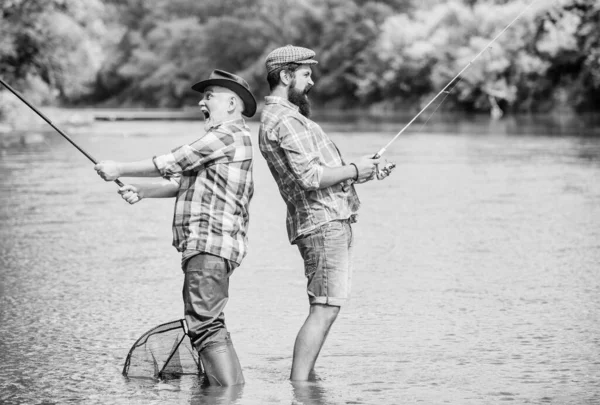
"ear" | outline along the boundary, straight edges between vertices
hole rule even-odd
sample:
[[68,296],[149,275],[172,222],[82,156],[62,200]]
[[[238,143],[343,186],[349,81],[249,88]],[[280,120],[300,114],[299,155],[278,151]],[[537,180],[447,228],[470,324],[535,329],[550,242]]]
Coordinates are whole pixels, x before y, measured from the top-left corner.
[[292,75],[293,74],[286,70],[282,70],[279,74],[281,83],[287,86],[290,84],[293,78]]
[[227,109],[228,112],[233,112],[236,110],[238,103],[236,97],[232,97],[234,96],[230,97],[229,103]]

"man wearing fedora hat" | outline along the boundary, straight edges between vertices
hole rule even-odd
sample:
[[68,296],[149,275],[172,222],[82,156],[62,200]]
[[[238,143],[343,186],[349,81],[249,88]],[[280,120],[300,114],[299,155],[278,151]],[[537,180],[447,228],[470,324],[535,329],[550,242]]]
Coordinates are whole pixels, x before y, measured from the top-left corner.
[[209,78],[193,85],[192,89],[204,94],[198,105],[204,116],[206,133],[190,144],[181,146],[166,154],[137,162],[101,161],[94,168],[105,181],[112,181],[120,177],[164,177],[164,182],[148,184],[128,184],[118,190],[122,197],[132,205],[145,198],[160,198],[175,197],[175,209],[173,223],[173,245],[182,255],[182,268],[185,274],[183,289],[184,312],[192,344],[198,352],[209,384],[226,386],[245,383],[238,358],[226,327],[223,310],[228,300],[229,277],[247,253],[247,231],[249,219],[249,204],[253,194],[253,181],[252,176],[253,156],[250,131],[242,116],[251,117],[256,113],[256,101],[245,80],[226,71],[214,70]]
[[351,223],[355,222],[360,203],[353,184],[372,180],[379,160],[368,156],[360,157],[347,165],[336,146],[316,123],[310,119],[310,106],[307,95],[313,84],[311,66],[317,64],[314,50],[288,45],[275,49],[266,58],[267,79],[272,93],[265,98],[265,106],[262,112],[259,136],[259,146],[287,206],[286,222],[289,241],[297,246],[303,259],[310,307],[309,314],[295,340],[291,376],[291,380],[306,380],[311,378],[316,360],[342,305],[347,301],[350,291],[352,275],[352,248],[353,240]]

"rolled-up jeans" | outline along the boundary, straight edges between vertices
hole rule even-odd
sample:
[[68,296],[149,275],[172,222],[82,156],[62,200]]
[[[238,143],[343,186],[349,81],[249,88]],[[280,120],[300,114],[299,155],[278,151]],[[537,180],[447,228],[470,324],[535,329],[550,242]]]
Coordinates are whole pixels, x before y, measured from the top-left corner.
[[228,300],[229,278],[233,270],[232,264],[226,259],[206,253],[201,253],[192,257],[184,263],[183,270],[185,274],[183,289],[183,297],[185,312],[185,318],[188,326],[190,339],[195,349],[199,351],[209,345],[229,342],[229,338],[225,323],[224,308]]
[[342,306],[349,298],[351,289],[353,268],[353,237],[352,228],[349,220],[336,220],[325,223],[309,234],[299,238],[294,242],[297,246],[304,262],[305,275],[307,279],[307,292],[310,304],[320,304],[334,306]]

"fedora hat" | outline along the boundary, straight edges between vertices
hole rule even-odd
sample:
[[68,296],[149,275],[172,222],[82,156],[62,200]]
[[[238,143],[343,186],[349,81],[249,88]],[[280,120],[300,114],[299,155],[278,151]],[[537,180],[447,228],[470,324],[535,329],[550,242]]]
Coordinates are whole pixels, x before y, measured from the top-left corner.
[[206,88],[210,86],[218,86],[227,88],[233,91],[241,98],[244,103],[244,109],[242,114],[247,117],[251,117],[256,113],[257,105],[255,98],[250,90],[248,83],[241,77],[222,70],[215,69],[210,75],[208,79],[198,82],[192,86],[193,90],[203,93]]

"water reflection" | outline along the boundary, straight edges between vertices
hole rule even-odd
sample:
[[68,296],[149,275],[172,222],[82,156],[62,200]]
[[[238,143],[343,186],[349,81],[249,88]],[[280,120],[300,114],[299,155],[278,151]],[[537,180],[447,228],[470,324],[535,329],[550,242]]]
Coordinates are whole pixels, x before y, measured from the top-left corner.
[[327,404],[326,391],[321,381],[290,381],[293,389],[294,402],[291,403],[294,405],[323,405]]
[[206,385],[204,379],[199,376],[186,375],[176,378],[157,379],[151,378],[124,378],[128,391],[134,393],[133,397],[142,396],[147,396],[149,392],[154,393],[154,397],[163,397],[170,398],[165,402],[179,404],[202,405],[228,405],[237,403],[243,396],[245,385],[239,385],[228,387],[218,387]]
[[235,403],[242,397],[245,385],[237,385],[229,387],[215,387],[211,386],[203,387],[193,392],[190,399],[190,405],[204,405],[208,404],[221,405],[227,405]]

